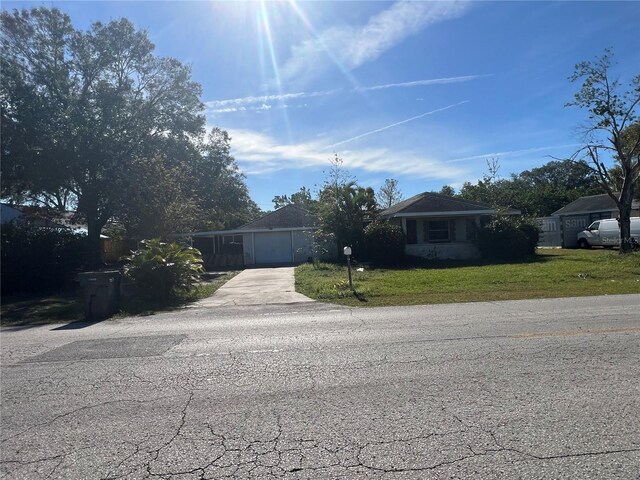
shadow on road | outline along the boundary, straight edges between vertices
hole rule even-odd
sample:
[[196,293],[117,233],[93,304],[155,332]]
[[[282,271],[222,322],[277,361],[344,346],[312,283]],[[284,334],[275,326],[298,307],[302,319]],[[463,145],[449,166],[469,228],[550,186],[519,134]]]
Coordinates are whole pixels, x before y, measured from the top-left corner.
[[72,330],[86,328],[101,322],[104,320],[102,319],[98,320],[80,320],[72,322],[50,329],[54,331],[61,330]]

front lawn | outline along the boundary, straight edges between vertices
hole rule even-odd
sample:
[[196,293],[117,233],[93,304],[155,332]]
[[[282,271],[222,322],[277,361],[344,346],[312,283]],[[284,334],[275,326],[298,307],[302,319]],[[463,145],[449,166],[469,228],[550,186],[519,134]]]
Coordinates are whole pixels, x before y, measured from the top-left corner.
[[[84,319],[84,308],[83,301],[79,288],[69,291],[46,294],[33,293],[7,296],[2,298],[1,314],[0,321],[2,326],[21,326],[54,323],[67,323]],[[210,281],[201,283],[191,292],[184,295],[180,298],[157,302],[138,297],[122,298],[120,311],[114,316],[123,317],[139,315],[147,315],[182,307],[189,303],[211,296],[221,286],[238,272],[229,272]]]
[[317,300],[353,306],[374,306],[428,304],[597,295],[640,293],[640,254],[621,256],[616,251],[600,250],[576,250],[540,249],[535,257],[529,261],[518,263],[488,264],[484,262],[441,262],[437,264],[412,268],[366,268],[363,272],[353,271],[355,295],[348,289],[346,265],[323,264],[316,266],[307,264],[296,267],[296,291]]

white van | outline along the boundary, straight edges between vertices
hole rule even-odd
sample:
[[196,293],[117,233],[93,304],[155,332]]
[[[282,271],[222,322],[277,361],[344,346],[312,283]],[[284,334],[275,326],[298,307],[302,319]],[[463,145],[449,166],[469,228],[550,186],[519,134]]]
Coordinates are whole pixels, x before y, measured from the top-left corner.
[[[589,248],[593,246],[602,246],[611,248],[620,246],[620,233],[618,221],[615,219],[605,219],[595,221],[585,230],[578,233],[577,238],[578,248]],[[631,238],[640,243],[640,217],[633,217],[630,219],[631,229]]]

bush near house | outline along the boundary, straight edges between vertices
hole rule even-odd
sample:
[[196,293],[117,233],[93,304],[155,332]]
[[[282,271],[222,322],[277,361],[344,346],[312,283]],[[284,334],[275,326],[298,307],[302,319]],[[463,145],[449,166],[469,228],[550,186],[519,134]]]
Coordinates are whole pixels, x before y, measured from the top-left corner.
[[40,292],[56,289],[60,289],[71,284],[85,257],[86,247],[86,238],[66,228],[36,226],[29,223],[9,224],[2,225],[1,244],[1,277],[2,293],[29,292]]
[[367,225],[364,230],[365,245],[368,258],[377,264],[382,265],[397,265],[401,263],[404,258],[404,253],[405,237],[401,227],[385,221],[377,221]]
[[146,297],[159,300],[174,298],[193,290],[200,280],[200,276],[203,272],[201,252],[197,249],[176,243],[164,243],[157,239],[142,242],[146,247],[133,252],[131,256],[126,258],[127,262],[124,269],[125,276],[134,281],[137,292]]
[[532,221],[525,217],[516,216],[498,215],[477,231],[477,244],[484,259],[511,260],[521,259],[535,255],[535,251],[539,238],[539,227]]

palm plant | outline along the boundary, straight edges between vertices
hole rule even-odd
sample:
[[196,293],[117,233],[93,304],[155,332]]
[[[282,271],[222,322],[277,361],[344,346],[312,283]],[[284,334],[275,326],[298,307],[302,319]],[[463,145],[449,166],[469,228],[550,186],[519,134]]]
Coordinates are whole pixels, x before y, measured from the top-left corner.
[[202,266],[203,260],[199,250],[176,243],[164,243],[157,239],[144,241],[144,248],[135,251],[131,256],[126,258],[125,275],[134,281],[140,294],[153,298],[160,299],[174,298],[184,293],[191,291],[197,285],[204,270]]

